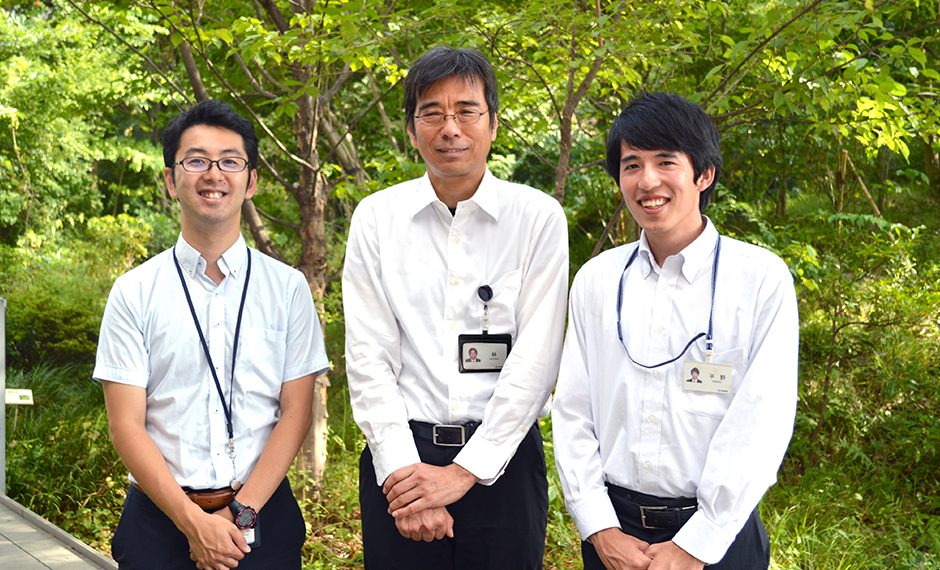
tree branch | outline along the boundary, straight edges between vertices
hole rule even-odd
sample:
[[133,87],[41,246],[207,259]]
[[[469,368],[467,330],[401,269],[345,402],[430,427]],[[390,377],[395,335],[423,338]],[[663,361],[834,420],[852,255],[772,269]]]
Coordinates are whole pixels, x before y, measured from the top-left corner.
[[820,4],[824,0],[816,0],[795,16],[778,28],[753,49],[723,80],[702,102],[711,102],[705,112],[709,112],[711,108],[727,94],[727,90],[715,101],[711,101],[714,96],[720,91],[734,78],[744,65],[763,49],[766,45],[790,25]]
[[622,198],[610,220],[605,228],[592,253],[590,257],[593,258],[599,253],[604,243],[607,239],[614,225],[619,218],[625,206],[625,199]]
[[86,12],[73,0],[67,0],[73,7],[83,14],[85,18],[104,29],[119,41],[130,49],[139,57],[156,73],[181,96],[185,99],[188,99],[188,95],[170,78],[163,73],[152,60],[141,52],[127,41],[109,26],[101,21],[94,18]]
[[298,235],[300,232],[300,227],[293,223],[276,218],[268,214],[259,208],[255,207],[255,209],[259,215],[272,222],[289,228],[296,232]]

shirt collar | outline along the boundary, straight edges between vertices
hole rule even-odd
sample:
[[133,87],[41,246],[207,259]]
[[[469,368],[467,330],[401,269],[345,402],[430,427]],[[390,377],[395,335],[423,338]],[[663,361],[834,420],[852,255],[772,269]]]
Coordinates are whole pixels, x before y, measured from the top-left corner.
[[[495,220],[498,220],[499,211],[498,204],[498,193],[494,182],[495,178],[487,168],[476,192],[465,202],[474,204]],[[410,213],[412,218],[427,207],[436,207],[443,204],[436,194],[426,172],[416,186],[414,192],[413,207]]]
[[[719,235],[713,224],[707,216],[703,216],[706,223],[705,227],[700,235],[677,255],[681,264],[681,272],[688,283],[692,282],[703,265],[712,258]],[[652,271],[659,272],[659,268],[655,261],[647,240],[645,230],[640,236],[638,257],[640,257],[643,277],[647,278]]]
[[[238,238],[234,244],[223,253],[219,262],[219,269],[226,275],[232,275],[237,280],[247,260],[247,248],[243,237],[240,233]],[[201,253],[190,245],[180,233],[175,250],[175,254],[183,271],[193,277],[198,269],[204,274],[205,267],[199,268],[199,263],[202,258]]]

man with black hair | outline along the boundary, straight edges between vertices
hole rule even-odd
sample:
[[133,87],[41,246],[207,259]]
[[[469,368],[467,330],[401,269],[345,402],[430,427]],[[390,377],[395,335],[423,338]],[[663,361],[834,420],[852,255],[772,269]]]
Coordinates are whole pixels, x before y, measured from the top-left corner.
[[[351,223],[343,278],[347,371],[353,412],[369,443],[360,460],[360,492],[365,567],[370,570],[400,568],[532,569],[542,567],[548,502],[546,471],[538,418],[544,415],[557,372],[558,358],[563,336],[567,274],[567,225],[560,204],[541,191],[495,178],[486,167],[487,156],[497,131],[498,96],[495,75],[489,61],[477,51],[443,46],[427,52],[414,63],[403,83],[408,136],[427,166],[427,175],[368,196],[358,205]],[[487,366],[462,366],[471,346],[485,354]]]
[[330,368],[308,282],[300,272],[248,247],[240,233],[241,205],[256,192],[258,143],[252,123],[221,102],[208,99],[171,120],[164,133],[165,182],[170,196],[180,201],[181,234],[175,246],[116,279],[102,321],[94,378],[102,382],[112,442],[130,472],[131,483],[112,543],[112,554],[122,569],[176,568],[226,569],[300,568],[306,524],[285,476],[310,426],[315,376]]
[[[673,94],[655,93],[634,98],[615,122],[608,137],[607,168],[642,231],[639,241],[609,250],[582,266],[571,287],[568,326],[553,411],[554,451],[567,506],[580,531],[585,569],[687,569],[750,570],[769,566],[769,542],[757,510],[758,502],[775,477],[792,432],[797,392],[798,312],[791,274],[781,259],[766,250],[721,235],[703,214],[721,171],[719,134],[701,107]],[[685,382],[692,364],[705,381]]]

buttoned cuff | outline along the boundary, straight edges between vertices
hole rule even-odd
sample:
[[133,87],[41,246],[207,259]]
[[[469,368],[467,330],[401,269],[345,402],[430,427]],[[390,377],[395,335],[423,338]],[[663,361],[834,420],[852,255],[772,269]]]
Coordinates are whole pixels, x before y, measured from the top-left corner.
[[407,429],[397,429],[388,437],[374,446],[370,444],[377,481],[377,485],[382,486],[387,478],[395,471],[403,467],[421,462],[411,430]]
[[706,564],[714,564],[719,562],[724,556],[736,536],[729,533],[706,517],[702,511],[698,511],[687,521],[673,538],[673,542],[685,551]]
[[608,528],[621,528],[617,514],[610,500],[605,487],[603,491],[597,492],[574,503],[566,501],[566,506],[577,526],[582,540],[586,540],[595,533]]
[[483,438],[479,431],[472,436],[453,461],[477,477],[481,485],[492,485],[501,476],[511,457],[505,458],[505,449]]

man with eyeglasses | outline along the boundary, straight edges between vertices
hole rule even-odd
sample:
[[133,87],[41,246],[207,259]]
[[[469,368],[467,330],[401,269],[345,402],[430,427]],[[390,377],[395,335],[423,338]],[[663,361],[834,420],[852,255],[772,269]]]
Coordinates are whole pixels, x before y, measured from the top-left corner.
[[608,138],[607,168],[642,231],[639,241],[608,250],[585,264],[572,282],[567,333],[552,415],[555,456],[567,506],[581,533],[584,569],[703,570],[760,570],[769,566],[769,542],[756,506],[775,478],[792,432],[797,396],[798,312],[792,277],[784,261],[765,249],[722,236],[703,213],[720,174],[722,162],[719,134],[702,108],[676,95],[655,92],[634,98],[613,124]]
[[[426,175],[366,197],[352,217],[343,278],[348,382],[355,419],[368,439],[360,463],[360,493],[365,567],[369,570],[431,568],[516,570],[542,568],[548,503],[546,470],[538,419],[544,415],[557,371],[559,353],[563,335],[568,260],[566,220],[559,203],[541,191],[495,178],[486,167],[487,156],[497,131],[498,94],[494,71],[479,51],[443,46],[427,52],[410,68],[404,84],[408,136],[428,167]],[[481,362],[463,366],[471,350],[478,350]]]
[[330,368],[310,289],[302,273],[248,247],[240,232],[240,207],[257,189],[258,141],[252,124],[227,105],[209,99],[171,120],[164,133],[165,182],[170,196],[180,201],[181,234],[175,246],[116,279],[102,321],[94,378],[102,382],[112,442],[130,472],[131,484],[112,543],[112,555],[122,569],[172,568],[225,569],[300,569],[305,522],[285,476],[311,424],[314,377]]

